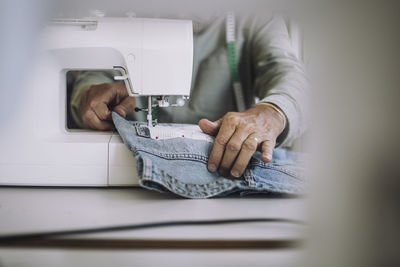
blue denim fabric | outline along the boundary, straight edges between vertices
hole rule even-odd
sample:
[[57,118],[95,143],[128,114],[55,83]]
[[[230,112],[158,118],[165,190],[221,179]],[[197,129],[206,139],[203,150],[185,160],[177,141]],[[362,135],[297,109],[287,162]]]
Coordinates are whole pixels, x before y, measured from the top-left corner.
[[126,120],[113,112],[112,117],[117,129],[124,142],[133,153],[137,162],[137,166],[141,187],[162,192],[170,192],[186,198],[204,198],[227,195],[238,191],[243,195],[255,193],[272,193],[293,194],[297,195],[305,193],[304,169],[299,162],[301,158],[301,154],[281,149],[274,149],[273,159],[269,164],[261,161],[259,152],[255,153],[241,178],[224,178],[216,172],[212,173],[207,170],[208,156],[212,147],[212,143],[205,141],[186,138],[177,138],[162,140],[156,140],[146,137],[142,127],[145,123]]

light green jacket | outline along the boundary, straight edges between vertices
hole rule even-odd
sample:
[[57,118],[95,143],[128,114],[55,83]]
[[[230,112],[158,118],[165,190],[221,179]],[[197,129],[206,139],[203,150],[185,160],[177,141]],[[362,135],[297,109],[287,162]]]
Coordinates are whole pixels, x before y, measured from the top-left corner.
[[[302,135],[308,126],[310,90],[303,63],[298,55],[298,51],[292,45],[287,25],[281,17],[264,18],[256,17],[236,18],[236,46],[239,64],[239,73],[245,98],[246,107],[248,108],[255,104],[255,98],[259,97],[260,101],[273,103],[281,109],[287,118],[287,125],[283,133],[278,137],[277,145],[288,147],[298,138]],[[193,75],[190,98],[183,107],[158,108],[158,122],[192,123],[196,124],[202,118],[217,120],[229,111],[237,111],[236,107],[228,61],[225,31],[225,17],[215,21],[206,28],[194,36],[194,58]],[[74,121],[83,128],[86,128],[79,116],[79,105],[82,92],[89,89],[90,85],[113,82],[113,72],[93,72],[87,71],[79,74],[75,82],[71,98],[71,110]],[[147,107],[144,97],[137,97],[137,107]],[[145,121],[145,115],[142,111],[134,114],[135,119]]]

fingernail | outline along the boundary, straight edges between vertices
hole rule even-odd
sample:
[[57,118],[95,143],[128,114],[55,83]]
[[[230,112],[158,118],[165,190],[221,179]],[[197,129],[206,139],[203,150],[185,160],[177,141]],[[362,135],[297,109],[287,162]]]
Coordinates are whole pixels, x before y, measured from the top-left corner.
[[232,170],[231,174],[232,176],[237,178],[241,176],[240,175],[238,171],[234,170]]
[[265,155],[264,156],[264,160],[270,162],[272,160],[272,156],[269,154]]
[[119,114],[120,116],[125,118],[126,116],[126,112],[122,109],[118,107],[116,109],[115,107],[113,111]]
[[216,171],[216,166],[214,164],[210,164],[208,167],[209,171],[214,172]]

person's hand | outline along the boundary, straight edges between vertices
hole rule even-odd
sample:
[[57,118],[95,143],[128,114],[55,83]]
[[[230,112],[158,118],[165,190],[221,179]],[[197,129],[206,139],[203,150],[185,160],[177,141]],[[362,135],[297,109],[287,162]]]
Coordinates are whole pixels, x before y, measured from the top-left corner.
[[208,162],[208,170],[212,172],[218,170],[220,174],[226,177],[230,176],[239,177],[244,173],[245,169],[251,158],[258,148],[262,153],[261,159],[265,162],[272,161],[272,154],[276,143],[276,139],[284,129],[285,125],[285,116],[276,107],[268,103],[261,103],[243,112],[230,112],[220,119],[214,122],[204,119],[199,120],[199,126],[203,132],[216,137]]
[[133,97],[129,97],[125,85],[122,83],[103,83],[105,84],[93,85],[86,91],[82,95],[80,105],[80,115],[83,123],[93,129],[102,130],[110,130],[114,128],[111,116],[111,111],[117,112],[120,116],[125,117],[129,113],[133,111],[135,106],[135,100]]

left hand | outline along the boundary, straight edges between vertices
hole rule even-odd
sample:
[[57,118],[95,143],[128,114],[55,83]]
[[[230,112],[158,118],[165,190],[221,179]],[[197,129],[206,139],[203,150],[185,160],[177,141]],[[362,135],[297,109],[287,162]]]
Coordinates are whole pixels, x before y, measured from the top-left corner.
[[239,177],[243,174],[252,156],[260,148],[262,153],[261,159],[265,162],[272,161],[272,154],[276,143],[276,139],[284,129],[285,125],[285,116],[270,104],[261,103],[243,112],[229,112],[222,118],[214,122],[204,119],[199,120],[199,126],[203,132],[216,137],[208,162],[208,170],[214,173],[217,169],[222,176],[229,177],[227,176]]

